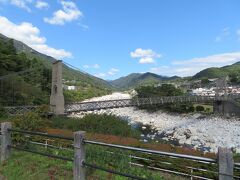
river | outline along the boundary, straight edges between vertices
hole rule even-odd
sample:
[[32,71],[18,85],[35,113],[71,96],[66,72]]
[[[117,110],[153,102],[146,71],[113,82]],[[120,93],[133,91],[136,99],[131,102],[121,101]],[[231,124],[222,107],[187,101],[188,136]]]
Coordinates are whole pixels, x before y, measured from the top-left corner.
[[[128,107],[124,108],[118,108],[112,109],[102,110],[91,112],[80,113],[69,115],[75,117],[81,117],[89,113],[94,113],[101,114],[105,113],[109,114],[113,114],[122,118],[129,121],[129,123],[134,124],[139,123],[143,124],[143,130],[149,125],[153,128],[157,130],[153,133],[146,136],[142,135],[144,140],[151,139],[157,141],[161,138],[163,140],[171,142],[177,141],[180,145],[184,146],[188,146],[207,152],[217,152],[217,149],[219,146],[233,148],[236,152],[240,153],[240,118],[235,117],[229,118],[222,117],[218,116],[204,116],[200,114],[170,114],[165,112],[159,111],[151,113],[145,110],[141,110],[135,107]],[[110,95],[100,97],[96,97],[85,101],[98,101],[105,100],[122,99],[131,98],[130,94],[120,93],[114,93]]]

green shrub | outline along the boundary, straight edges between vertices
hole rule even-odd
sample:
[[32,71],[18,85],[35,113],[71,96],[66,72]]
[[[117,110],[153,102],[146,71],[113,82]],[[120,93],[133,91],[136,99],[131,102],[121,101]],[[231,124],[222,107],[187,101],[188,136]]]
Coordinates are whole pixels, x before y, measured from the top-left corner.
[[0,117],[4,117],[6,115],[5,108],[4,110],[3,106],[0,105]]
[[[33,112],[30,112],[23,115],[15,116],[12,120],[13,124],[13,128],[21,130],[35,131],[40,131],[45,127],[46,123],[44,123],[44,121],[38,114]],[[14,132],[12,135],[13,142],[15,142],[22,145],[26,145],[27,143],[27,141],[41,140],[41,137],[36,136],[30,137],[20,133]]]
[[210,108],[206,108],[206,112],[210,112],[212,110]]
[[162,84],[162,85],[157,87],[151,86],[143,86],[136,88],[137,93],[139,98],[150,97],[168,96],[180,96],[184,94],[182,90],[178,88],[177,89],[174,85],[168,84]]
[[49,111],[50,113],[50,109],[49,105],[43,105],[39,106],[39,107],[36,112],[38,115],[44,118],[46,118],[48,114]]
[[69,129],[73,131],[77,131],[82,130],[88,132],[106,134],[121,136],[128,137],[139,137],[140,133],[141,132],[131,127],[131,125],[128,125],[128,122],[123,120],[120,118],[114,115],[109,115],[105,114],[99,115],[94,114],[90,114],[88,115],[87,115],[82,118],[74,118],[58,117],[54,117],[52,120],[52,125],[50,125],[54,128]]
[[190,111],[188,112],[194,112],[195,111],[195,107],[194,106],[190,106],[188,110]]
[[201,112],[205,110],[203,106],[198,105],[197,107],[196,105],[196,110],[197,112]]
[[36,113],[32,112],[30,112],[23,115],[15,116],[13,120],[13,126],[18,129],[25,130],[34,131],[38,131],[42,130],[45,126],[45,124],[41,117]]

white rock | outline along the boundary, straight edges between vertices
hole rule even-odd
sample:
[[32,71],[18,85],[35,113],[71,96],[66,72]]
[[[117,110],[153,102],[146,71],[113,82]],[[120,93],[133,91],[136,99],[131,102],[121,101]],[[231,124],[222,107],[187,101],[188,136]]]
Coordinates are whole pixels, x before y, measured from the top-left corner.
[[[189,115],[172,115],[159,111],[152,113],[132,107],[128,107],[124,108],[117,108],[109,110],[96,111],[100,114],[107,113],[111,113],[118,116],[128,119],[133,123],[139,122],[145,125],[150,125],[157,129],[160,134],[164,132],[166,133],[167,139],[178,139],[181,144],[187,144],[191,143],[196,149],[201,144],[211,148],[211,152],[216,152],[219,146],[236,147],[236,151],[240,153],[240,123],[239,119],[235,118],[231,118],[229,119],[221,117],[209,117],[197,118],[201,116],[199,114]],[[103,96],[90,99],[85,101],[97,101],[102,100],[125,99],[131,98],[130,94],[117,92],[110,95]],[[87,113],[83,113],[73,114],[69,117],[81,117],[93,112],[88,112]],[[187,128],[191,133],[190,140],[186,139],[186,132]]]

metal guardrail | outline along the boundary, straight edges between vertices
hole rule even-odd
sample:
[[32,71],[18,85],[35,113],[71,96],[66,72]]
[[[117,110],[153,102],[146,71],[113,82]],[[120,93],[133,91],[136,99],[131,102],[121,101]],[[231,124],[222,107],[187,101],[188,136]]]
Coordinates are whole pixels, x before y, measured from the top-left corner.
[[36,135],[41,136],[53,138],[55,138],[67,140],[71,140],[73,141],[74,139],[75,138],[62,136],[57,135],[53,135],[45,133],[37,132],[28,131],[24,130],[12,129],[8,129],[8,131],[21,133],[24,134]]
[[[207,172],[212,173],[216,175],[218,174],[218,172],[212,171],[205,169],[188,166],[184,167],[187,168],[191,171],[191,174],[189,174],[181,172],[174,170],[170,170],[165,168],[160,168],[152,166],[147,166],[143,164],[140,163],[142,162],[135,163],[131,162],[134,160],[138,161],[139,160],[143,160],[147,161],[154,162],[154,159],[152,159],[140,157],[136,155],[120,154],[123,156],[130,158],[129,164],[132,166],[135,166],[147,168],[152,170],[157,171],[169,173],[182,176],[194,178],[208,180],[212,180],[214,179],[204,177],[199,175],[194,175],[193,172],[196,171]],[[73,149],[67,148],[59,147],[52,145],[44,143],[30,141],[26,141],[29,143],[42,146],[46,148],[51,148],[65,150],[69,151],[73,151]],[[163,161],[158,162],[161,164],[173,165],[172,163]],[[112,154],[114,155],[118,154],[118,153],[110,151],[106,151],[106,153]],[[176,157],[168,156],[170,157],[168,158],[178,158]],[[209,164],[210,163],[204,162],[201,163],[205,163]],[[237,177],[235,178],[240,178],[240,177],[235,176]],[[110,171],[105,171],[108,172]],[[115,172],[118,173],[120,172]],[[94,166],[96,166],[95,164]],[[112,170],[111,171],[112,173]]]
[[41,152],[36,151],[24,148],[17,146],[13,146],[11,145],[7,147],[11,148],[23,151],[32,153],[41,155],[53,158],[58,159],[69,161],[73,161],[73,159],[65,157],[55,155]]
[[85,143],[97,145],[109,147],[122,149],[127,150],[142,152],[147,153],[161,155],[165,156],[169,156],[179,158],[189,159],[191,160],[203,162],[212,163],[217,163],[217,161],[215,159],[200,157],[188,155],[180,154],[171,153],[159,151],[151,150],[140,148],[138,148],[127,146],[112,144],[110,144],[101,142],[85,140],[83,142]]
[[[120,145],[112,144],[105,143],[101,142],[87,140],[83,138],[75,141],[75,139],[70,137],[66,137],[57,135],[50,135],[45,133],[28,131],[13,129],[9,126],[3,133],[3,137],[5,137],[4,142],[4,143],[8,142],[5,139],[10,137],[10,133],[6,137],[6,132],[12,133],[10,132],[13,132],[23,134],[25,134],[41,136],[52,138],[56,138],[66,140],[74,140],[74,153],[79,152],[83,152],[84,145],[87,144],[96,145],[119,149],[145,153],[149,155],[153,154],[163,156],[167,156],[172,158],[176,158],[187,159],[193,161],[210,164],[214,164],[218,163],[216,159],[207,158],[181,154],[171,153],[146,149]],[[209,178],[200,176],[192,174],[193,168],[195,167],[187,167],[191,169],[191,173],[190,174],[181,172],[178,172],[174,170],[166,169],[161,168],[152,166],[146,166],[140,163],[129,162],[133,165],[141,167],[146,167],[150,169],[155,170],[171,173],[185,176],[193,178],[207,179],[211,179]],[[86,162],[85,163],[85,160],[81,161],[78,162],[80,162],[79,167],[88,167],[104,171],[118,175],[135,179],[143,180],[143,178],[119,172]],[[71,158],[54,155],[33,150],[24,148],[14,145],[9,144],[6,146],[7,145],[2,146],[6,150],[10,148],[28,152],[37,154],[54,158],[70,161],[75,161],[75,160]],[[226,177],[239,178],[239,177],[220,172],[213,172],[215,171],[211,172],[217,175],[222,175]],[[208,170],[204,169],[195,168],[195,170],[206,171]],[[76,145],[76,142],[81,142],[81,146]],[[132,158],[143,158],[136,156],[132,156]],[[235,163],[235,166],[240,166],[240,163]],[[78,138],[78,135],[73,137]],[[79,132],[80,134],[84,132]],[[85,155],[85,153],[81,155]],[[165,162],[167,163],[169,164],[169,162]]]
[[99,170],[104,171],[109,173],[118,175],[129,178],[139,180],[151,180],[149,179],[143,178],[127,174],[119,172],[105,168],[92,164],[84,162],[83,161],[83,166],[84,164],[87,168],[88,167]]

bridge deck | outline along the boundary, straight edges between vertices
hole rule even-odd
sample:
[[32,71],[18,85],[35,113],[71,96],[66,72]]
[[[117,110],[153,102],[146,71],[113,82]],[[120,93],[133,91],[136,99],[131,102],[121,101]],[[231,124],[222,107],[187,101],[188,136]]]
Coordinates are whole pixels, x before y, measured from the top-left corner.
[[183,96],[163,97],[143,98],[125,99],[117,100],[99,101],[85,102],[68,104],[65,106],[65,110],[67,113],[85,111],[90,111],[102,109],[116,108],[133,106],[154,105],[160,105],[172,103],[178,103],[195,102],[204,103],[218,101],[225,101],[234,99],[240,96],[240,95],[232,95],[230,96],[213,96],[215,97],[209,96]]
[[[162,105],[172,103],[183,103],[192,102],[205,103],[217,101],[233,101],[238,98],[240,98],[240,94],[236,94],[238,95],[218,96],[183,96],[161,97],[142,98],[124,99],[112,100],[102,101],[98,101],[73,103],[65,105],[65,112],[68,113],[78,112],[85,111],[91,111],[103,109],[119,108],[124,107],[136,106],[153,105]],[[38,109],[38,106],[15,106],[13,107],[5,107],[6,112],[9,114],[21,114]]]

